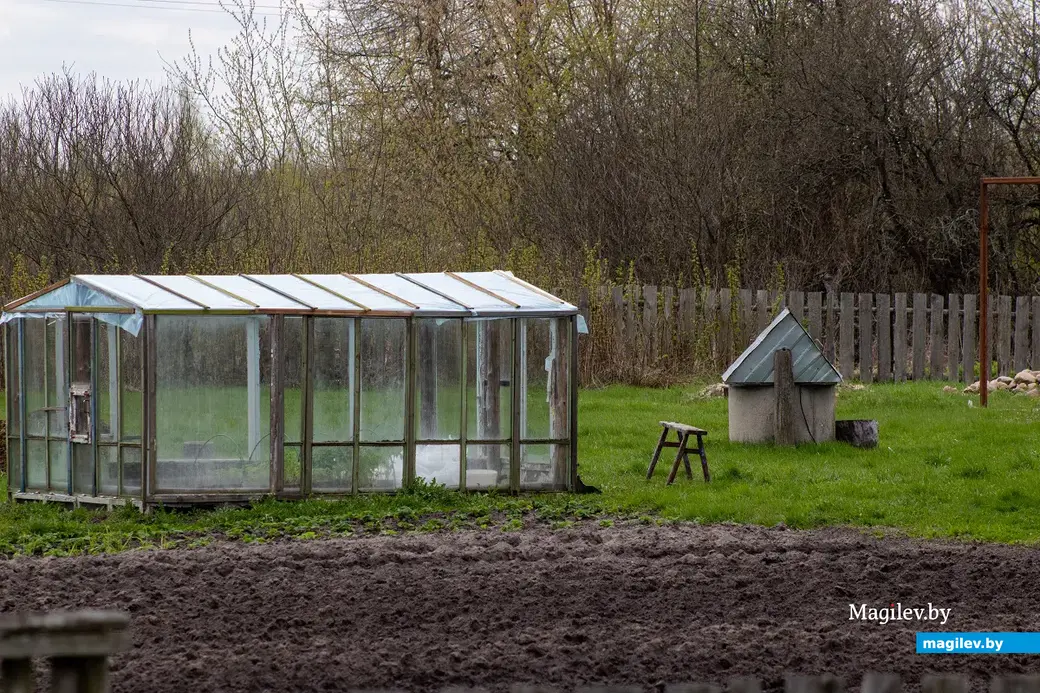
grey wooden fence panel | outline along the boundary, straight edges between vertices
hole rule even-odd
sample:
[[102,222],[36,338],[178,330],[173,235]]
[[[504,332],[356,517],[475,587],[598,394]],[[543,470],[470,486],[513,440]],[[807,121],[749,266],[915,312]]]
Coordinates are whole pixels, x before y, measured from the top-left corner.
[[789,296],[788,307],[795,318],[800,323],[804,324],[805,312],[805,294],[801,291],[792,291]]
[[766,290],[758,290],[756,293],[756,325],[755,323],[756,334],[760,332],[766,328],[770,321],[770,303],[769,292]]
[[930,323],[929,352],[929,379],[942,379],[943,375],[943,319],[944,301],[942,295],[933,295],[931,300]]
[[876,298],[877,306],[878,374],[878,380],[885,382],[890,381],[892,377],[892,321],[890,299],[889,294],[878,294]]
[[742,341],[746,339],[746,335],[755,333],[756,320],[755,322],[754,307],[753,290],[749,289],[740,289],[738,293],[739,297],[740,307],[739,313],[741,317],[739,330]]
[[611,312],[610,321],[616,348],[622,348],[625,343],[625,301],[622,287],[618,286],[614,286],[611,290]]
[[842,293],[839,317],[839,335],[838,339],[839,357],[839,371],[845,379],[853,378],[855,368],[854,355],[854,323],[855,319],[854,304],[855,295],[851,293]]
[[1030,368],[1034,370],[1040,369],[1040,296],[1033,296],[1031,299],[1031,347]]
[[675,299],[673,287],[663,287],[661,293],[661,329],[659,329],[661,349],[661,355],[668,357],[674,357],[675,353],[674,324],[674,305]]
[[811,337],[816,340],[822,342],[824,327],[822,315],[822,292],[810,292],[807,297],[808,301],[807,309],[809,321],[809,332]]
[[719,299],[717,290],[713,289],[709,289],[704,292],[704,306],[701,323],[702,325],[702,331],[706,336],[706,340],[709,360],[717,363],[719,322],[718,321],[718,303]]
[[718,353],[719,367],[724,368],[733,360],[733,336],[732,313],[732,298],[730,289],[724,288],[719,291],[720,348]]
[[869,293],[860,293],[859,300],[858,322],[859,326],[859,364],[861,381],[868,384],[873,382],[873,336],[872,332],[873,312],[873,295]]
[[963,320],[962,371],[963,382],[967,384],[974,382],[975,378],[974,372],[976,353],[977,316],[976,305],[977,297],[973,294],[966,294],[963,298],[964,305],[963,310]]
[[961,317],[959,294],[950,294],[948,298],[949,303],[948,312],[948,331],[946,343],[947,361],[947,380],[954,382],[959,381],[959,372],[961,353]]
[[997,309],[998,317],[997,335],[998,375],[1007,375],[1010,371],[1012,366],[1011,357],[1012,329],[1012,301],[1010,296],[1000,295]]
[[639,294],[637,286],[633,285],[628,287],[627,298],[626,323],[625,330],[627,343],[633,348],[635,344],[638,332],[636,321],[636,308]]
[[894,381],[899,382],[905,382],[907,373],[907,294],[901,292],[894,295],[893,359],[894,371]]
[[825,319],[824,344],[824,350],[827,357],[833,364],[836,359],[836,337],[837,333],[836,310],[838,298],[835,294],[828,292],[825,296]]
[[644,357],[648,363],[656,360],[658,353],[657,327],[658,323],[658,294],[657,287],[653,285],[644,285],[643,290],[643,319],[642,323],[643,331]]
[[677,331],[677,342],[683,353],[689,355],[695,339],[694,329],[696,304],[696,290],[692,288],[685,288],[680,290],[678,298]]
[[1016,298],[1014,320],[1013,369],[1016,373],[1029,367],[1030,356],[1029,351],[1029,308],[1030,300],[1028,296],[1020,296]]
[[912,376],[914,380],[923,380],[925,369],[926,316],[927,306],[927,295],[922,293],[914,293],[913,298],[912,329]]
[[997,319],[997,313],[996,308],[999,298],[991,293],[987,297],[987,330],[988,358],[989,362],[986,366],[986,378],[989,379],[993,377],[993,363],[997,361],[997,345],[995,342]]

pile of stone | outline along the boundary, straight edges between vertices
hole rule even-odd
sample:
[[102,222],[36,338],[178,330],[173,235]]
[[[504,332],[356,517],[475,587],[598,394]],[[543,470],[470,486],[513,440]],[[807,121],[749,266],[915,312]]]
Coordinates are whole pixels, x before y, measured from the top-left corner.
[[[1004,390],[1035,397],[1040,397],[1040,370],[1031,370],[1025,369],[1016,374],[1013,378],[1008,376],[1001,376],[988,382],[988,390],[992,392]],[[981,386],[979,380],[964,388],[963,392],[969,394],[975,394],[979,392]]]

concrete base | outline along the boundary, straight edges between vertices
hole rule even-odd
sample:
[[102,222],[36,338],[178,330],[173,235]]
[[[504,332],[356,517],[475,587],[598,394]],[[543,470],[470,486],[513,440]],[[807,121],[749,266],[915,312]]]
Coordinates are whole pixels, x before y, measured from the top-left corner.
[[[772,385],[756,386],[731,386],[729,387],[728,402],[729,441],[751,443],[772,442],[774,438],[775,403]],[[832,441],[835,437],[835,416],[836,388],[832,385],[818,385],[808,386],[796,385],[795,390],[793,419],[796,427],[796,439],[798,443],[804,443]]]

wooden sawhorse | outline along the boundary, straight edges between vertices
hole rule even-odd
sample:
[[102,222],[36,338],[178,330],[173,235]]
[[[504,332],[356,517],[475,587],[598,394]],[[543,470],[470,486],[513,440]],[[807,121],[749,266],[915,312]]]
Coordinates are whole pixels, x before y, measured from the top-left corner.
[[[705,430],[681,423],[662,421],[660,423],[663,428],[658,444],[650,463],[647,473],[647,480],[651,479],[655,468],[663,448],[678,448],[676,457],[667,481],[667,485],[672,484],[678,472],[680,463],[684,463],[687,476],[691,480],[693,476],[688,453],[695,450],[699,455],[705,482],[710,482],[710,475],[703,441],[703,437],[709,434]],[[678,442],[667,442],[668,431],[675,431],[679,438]],[[690,436],[696,436],[697,448],[690,448],[688,444]]]

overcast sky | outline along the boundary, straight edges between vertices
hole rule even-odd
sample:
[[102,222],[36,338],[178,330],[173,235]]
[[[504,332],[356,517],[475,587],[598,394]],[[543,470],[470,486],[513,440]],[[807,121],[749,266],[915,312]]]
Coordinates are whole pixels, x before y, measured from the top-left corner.
[[165,83],[164,62],[180,59],[190,52],[189,31],[200,55],[213,54],[235,35],[237,26],[234,20],[220,10],[215,0],[0,0],[0,98],[19,94],[23,87],[32,85],[40,76],[61,71],[63,64],[72,66],[76,72],[84,75],[91,72],[113,80],[147,79],[155,84]]

